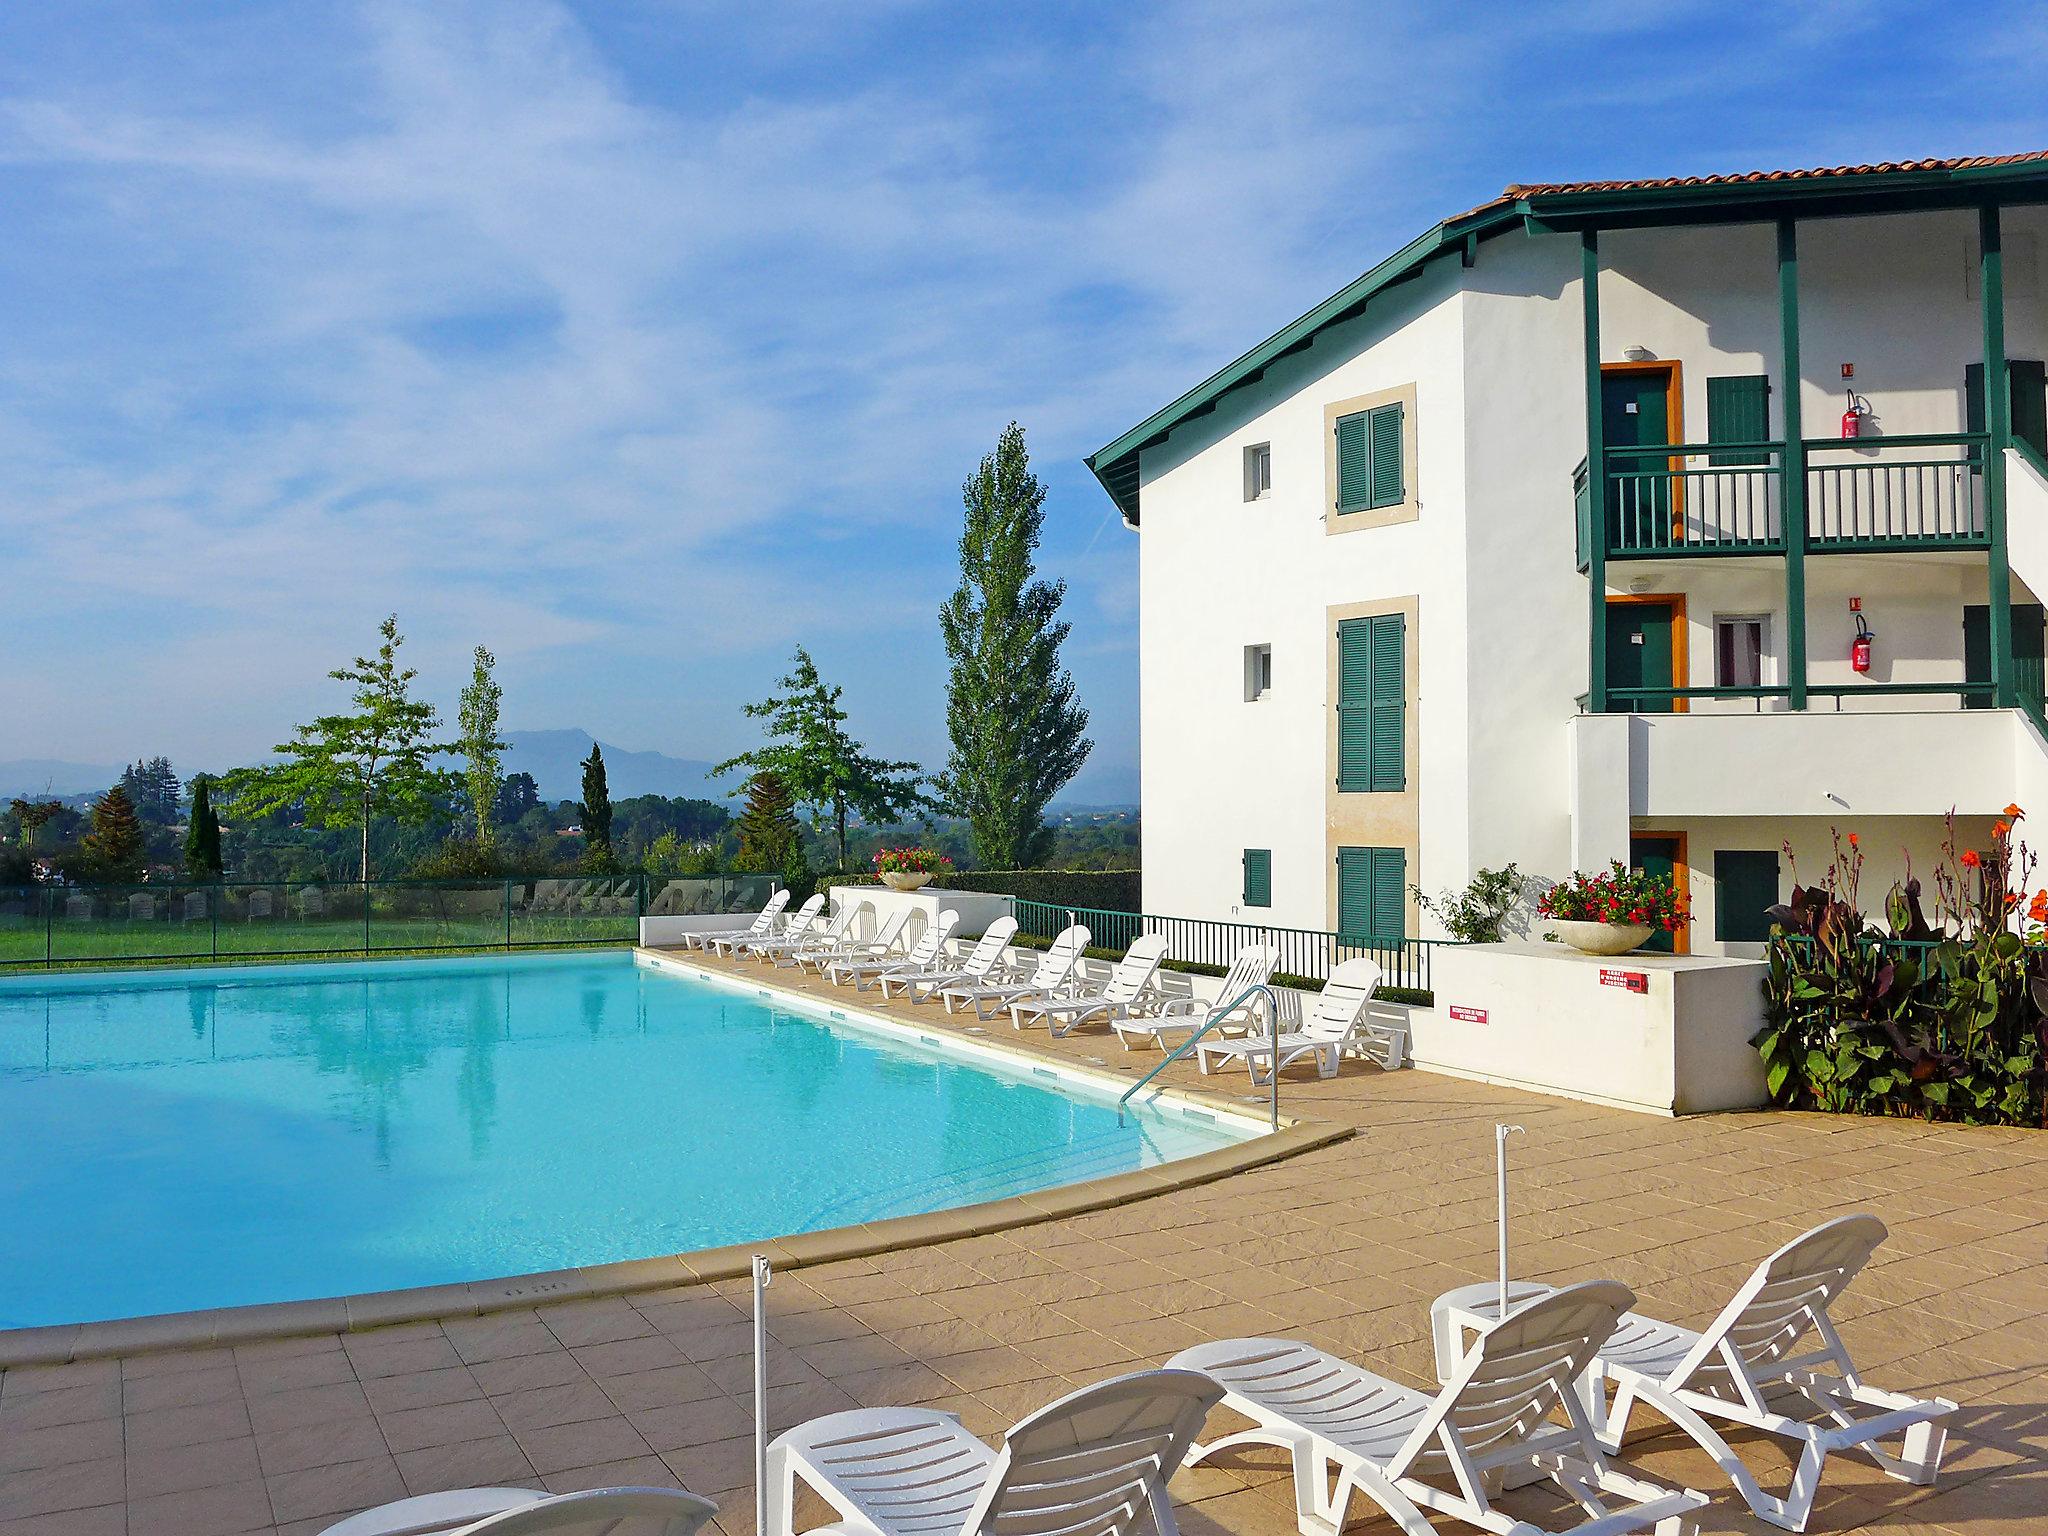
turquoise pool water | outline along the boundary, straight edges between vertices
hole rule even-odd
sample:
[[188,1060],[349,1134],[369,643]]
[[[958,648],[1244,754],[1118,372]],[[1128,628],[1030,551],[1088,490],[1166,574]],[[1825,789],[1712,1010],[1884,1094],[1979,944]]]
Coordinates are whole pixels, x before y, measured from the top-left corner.
[[1108,1094],[936,1049],[605,954],[383,962],[0,981],[0,1327],[70,1322],[487,1278],[663,1254],[954,1206],[1158,1163],[1237,1140],[1242,1132],[1163,1108],[1118,1121]]

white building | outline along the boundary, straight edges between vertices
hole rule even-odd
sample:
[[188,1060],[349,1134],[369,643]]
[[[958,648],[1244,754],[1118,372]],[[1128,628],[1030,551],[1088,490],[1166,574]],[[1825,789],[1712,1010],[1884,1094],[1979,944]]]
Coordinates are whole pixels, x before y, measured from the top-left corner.
[[[1618,857],[1674,865],[1692,900],[1691,949],[1750,951],[1767,904],[1790,890],[1785,843],[1809,880],[1827,864],[1831,827],[1862,834],[1865,906],[1877,908],[1903,862],[1928,870],[1952,807],[1971,841],[2013,800],[2048,824],[2048,738],[2043,738],[2043,597],[2048,595],[2048,154],[1667,181],[1520,187],[1434,228],[1088,460],[1141,539],[1141,707],[1146,910],[1392,937],[1427,933],[1408,888],[1460,888],[1481,865],[1553,878]],[[1860,620],[1874,633],[1867,671],[1850,659]]]

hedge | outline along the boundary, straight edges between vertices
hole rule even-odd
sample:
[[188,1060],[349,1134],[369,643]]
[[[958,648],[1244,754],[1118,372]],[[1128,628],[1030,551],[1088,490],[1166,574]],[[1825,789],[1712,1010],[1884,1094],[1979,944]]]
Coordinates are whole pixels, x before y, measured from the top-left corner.
[[[1431,990],[1383,984],[1375,988],[1373,998],[1379,1001],[1426,1007],[1434,1007],[1434,994]],[[1229,968],[1219,965],[1168,958],[1161,961],[1161,969],[1184,974],[1217,977],[1227,976]],[[1325,980],[1275,971],[1269,979],[1273,985],[1317,994],[1325,987]],[[1012,947],[1040,950],[1050,949],[1053,939],[1020,932],[1011,939]],[[1090,945],[1082,951],[1085,956],[1113,962],[1122,958],[1124,950]]]
[[[987,892],[1067,908],[1123,912],[1141,911],[1141,872],[1137,870],[1026,870],[983,870],[957,871],[933,877],[932,886]],[[856,876],[857,883],[878,883],[873,875]]]

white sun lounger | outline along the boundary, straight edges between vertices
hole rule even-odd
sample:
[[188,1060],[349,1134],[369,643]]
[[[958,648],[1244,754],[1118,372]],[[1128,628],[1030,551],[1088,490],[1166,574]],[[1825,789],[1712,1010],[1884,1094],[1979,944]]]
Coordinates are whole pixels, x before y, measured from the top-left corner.
[[822,919],[826,898],[821,894],[813,894],[790,917],[778,933],[766,936],[743,936],[714,939],[711,948],[735,958],[796,942],[815,931]]
[[1018,1000],[1062,996],[1090,939],[1090,931],[1085,925],[1070,924],[1054,940],[1027,978],[1007,981],[958,982],[938,989],[946,1013],[955,1012],[955,1003],[974,1006],[977,1018],[985,1018]]
[[865,990],[872,984],[900,971],[918,972],[937,964],[959,918],[958,910],[949,908],[939,912],[907,954],[900,957],[837,957],[824,962],[823,971],[833,984],[855,983],[857,990]]
[[820,921],[804,934],[780,941],[770,940],[756,944],[751,951],[757,958],[769,959],[775,967],[801,965],[804,956],[828,952],[850,941],[863,914],[872,912],[872,904],[864,902],[847,902],[830,921]]
[[909,907],[898,907],[889,913],[871,939],[862,940],[847,936],[835,942],[806,948],[796,956],[798,966],[811,965],[822,975],[830,963],[841,960],[902,958],[904,952],[903,937],[911,912]]
[[[1616,1390],[1602,1430],[1605,1444],[1618,1447],[1634,1404],[1641,1401],[1668,1419],[1707,1451],[1760,1518],[1793,1532],[1805,1529],[1826,1457],[1834,1451],[1859,1450],[1892,1477],[1922,1485],[1935,1481],[1945,1444],[1945,1419],[1958,1405],[1945,1399],[1910,1397],[1863,1382],[1827,1311],[1888,1235],[1882,1221],[1861,1213],[1825,1223],[1787,1244],[1765,1259],[1706,1330],[1697,1333],[1631,1311],[1596,1355],[1595,1371]],[[1782,1498],[1768,1494],[1709,1420],[1757,1429],[1801,1447],[1788,1492]],[[1904,1437],[1900,1455],[1887,1454],[1876,1443],[1895,1434]],[[1793,1348],[1811,1334],[1818,1347],[1794,1357]]]
[[951,963],[942,960],[923,971],[894,971],[882,973],[881,984],[884,997],[888,997],[893,989],[922,1001],[928,1000],[940,987],[968,980],[985,979],[996,973],[1003,961],[1005,951],[1018,926],[1014,916],[1004,915],[991,923],[965,958]]
[[786,888],[776,890],[762,909],[749,923],[688,933],[681,936],[680,942],[685,949],[709,949],[714,940],[747,937],[766,937],[772,934],[790,898],[790,892]]
[[1236,1039],[1203,1039],[1195,1046],[1201,1072],[1212,1072],[1212,1061],[1245,1063],[1255,1086],[1265,1086],[1272,1071],[1304,1057],[1314,1058],[1320,1078],[1336,1077],[1342,1055],[1353,1053],[1368,1054],[1386,1070],[1397,1069],[1404,1057],[1407,1035],[1405,1026],[1373,1020],[1368,1007],[1383,972],[1370,958],[1356,958],[1336,966],[1311,1007],[1310,1018],[1298,1029],[1281,1031],[1277,1036],[1255,1034]]
[[1187,1371],[1149,1370],[1118,1377],[1074,1391],[1011,1426],[999,1452],[966,1430],[953,1413],[927,1408],[852,1409],[813,1420],[779,1437],[769,1448],[766,1536],[795,1536],[795,1485],[799,1479],[822,1497],[840,1519],[819,1529],[840,1536],[1158,1536],[1178,1536],[1166,1485],[1222,1391],[1213,1382]]
[[1277,952],[1269,945],[1252,944],[1242,947],[1223,981],[1215,1004],[1205,1004],[1191,998],[1172,998],[1158,1015],[1142,1018],[1132,1017],[1110,1021],[1124,1048],[1130,1050],[1133,1039],[1149,1041],[1165,1050],[1167,1035],[1200,1031],[1210,1023],[1241,1016],[1249,1023],[1255,1016],[1257,998],[1231,1006],[1245,992],[1266,983],[1277,962]]
[[1151,991],[1169,942],[1164,935],[1146,935],[1136,939],[1116,963],[1106,983],[1096,991],[1062,997],[1048,996],[1015,999],[1009,1006],[1014,1027],[1021,1028],[1036,1022],[1047,1023],[1053,1036],[1065,1036],[1084,1021],[1098,1017],[1105,1020],[1128,1017],[1138,1010]]
[[626,1487],[551,1495],[537,1489],[483,1487],[424,1494],[370,1509],[326,1528],[320,1536],[692,1536],[718,1509],[711,1500],[674,1488]]
[[[1499,1536],[1545,1536],[1544,1529],[1493,1509],[1489,1496],[1502,1472],[1537,1472],[1585,1512],[1586,1520],[1557,1530],[1604,1536],[1653,1528],[1661,1536],[1693,1531],[1705,1494],[1668,1488],[1616,1471],[1606,1460],[1573,1384],[1635,1296],[1619,1282],[1594,1281],[1555,1291],[1512,1311],[1478,1338],[1434,1399],[1305,1344],[1278,1339],[1247,1339],[1193,1346],[1168,1363],[1209,1375],[1227,1390],[1223,1405],[1253,1420],[1253,1428],[1192,1449],[1189,1465],[1243,1444],[1276,1445],[1292,1453],[1298,1524],[1305,1536],[1334,1536],[1343,1529],[1354,1492],[1375,1501],[1408,1536],[1431,1536],[1423,1509],[1437,1511]],[[1611,1510],[1602,1496],[1628,1502]]]

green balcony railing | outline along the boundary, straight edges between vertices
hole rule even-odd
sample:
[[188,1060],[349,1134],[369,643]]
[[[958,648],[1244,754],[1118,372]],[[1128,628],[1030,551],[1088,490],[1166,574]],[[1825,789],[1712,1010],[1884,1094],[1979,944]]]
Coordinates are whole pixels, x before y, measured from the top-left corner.
[[[1599,514],[1585,463],[1574,468],[1573,485],[1579,568],[1586,569],[1592,537],[1601,535],[1607,559],[1783,554],[1787,545],[1784,515],[1785,446],[1779,442],[1615,446],[1608,448]],[[1989,544],[1982,464],[1989,438],[1981,432],[1806,440],[1805,546],[1813,551],[1835,553],[1984,548]]]

